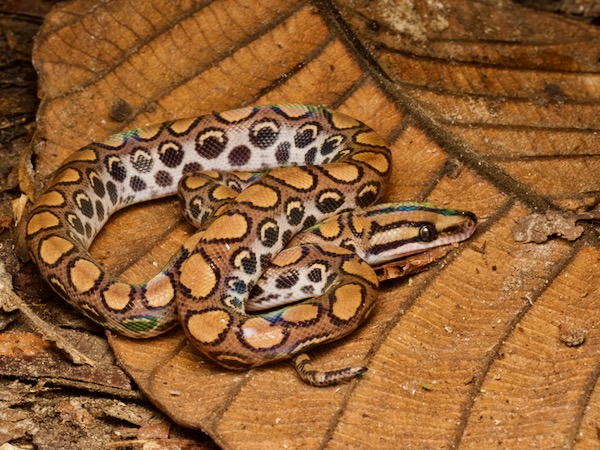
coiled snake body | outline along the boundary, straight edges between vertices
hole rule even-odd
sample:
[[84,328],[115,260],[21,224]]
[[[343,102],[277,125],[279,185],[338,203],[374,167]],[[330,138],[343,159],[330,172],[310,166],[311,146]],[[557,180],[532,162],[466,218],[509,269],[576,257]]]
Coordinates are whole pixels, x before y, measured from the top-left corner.
[[[390,149],[374,131],[357,120],[328,109],[303,105],[277,105],[245,108],[123,132],[74,152],[57,172],[45,193],[35,202],[26,230],[29,249],[43,276],[56,292],[94,321],[114,331],[132,337],[152,337],[180,322],[193,345],[205,356],[227,368],[244,369],[296,355],[317,344],[339,338],[354,330],[373,308],[378,280],[369,265],[467,238],[474,230],[476,219],[471,213],[436,209],[430,205],[394,204],[370,207],[381,197],[390,174]],[[114,211],[133,203],[175,194],[179,182],[188,217],[201,227],[163,271],[144,284],[133,285],[112,277],[87,251],[97,233]],[[357,367],[322,373],[306,370],[306,358],[296,359],[302,378],[314,384],[331,384],[365,370]],[[281,251],[297,234],[308,227],[291,248]],[[251,313],[247,310],[269,308],[278,304],[280,309]],[[251,304],[248,299],[253,288],[256,294]]]

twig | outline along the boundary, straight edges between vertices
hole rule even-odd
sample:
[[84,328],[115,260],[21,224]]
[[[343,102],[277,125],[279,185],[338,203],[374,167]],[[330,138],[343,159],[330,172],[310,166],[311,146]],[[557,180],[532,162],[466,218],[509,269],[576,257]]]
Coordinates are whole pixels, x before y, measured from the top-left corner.
[[75,364],[86,364],[95,367],[96,363],[78,350],[64,338],[56,328],[39,317],[14,291],[11,277],[6,271],[4,263],[0,261],[0,309],[8,313],[13,311],[18,310],[34,329],[37,332],[45,339],[51,342],[66,355]]

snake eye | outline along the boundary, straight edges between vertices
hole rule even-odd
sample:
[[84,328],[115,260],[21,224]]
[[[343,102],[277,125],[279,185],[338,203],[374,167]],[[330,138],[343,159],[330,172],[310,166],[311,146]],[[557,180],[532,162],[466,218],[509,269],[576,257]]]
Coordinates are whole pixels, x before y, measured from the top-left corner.
[[430,224],[427,224],[420,227],[419,232],[419,236],[422,241],[426,242],[430,242],[434,240],[437,236],[437,231],[434,226]]

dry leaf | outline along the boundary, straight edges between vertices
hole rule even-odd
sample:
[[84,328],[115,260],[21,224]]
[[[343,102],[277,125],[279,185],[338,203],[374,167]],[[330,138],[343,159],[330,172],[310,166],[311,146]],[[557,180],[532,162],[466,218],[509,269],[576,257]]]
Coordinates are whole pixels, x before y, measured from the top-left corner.
[[390,262],[375,268],[375,271],[380,282],[393,279],[405,277],[409,275],[418,273],[428,268],[433,263],[441,259],[448,254],[451,249],[457,247],[457,245],[445,246],[435,248],[429,251],[407,257],[400,260]]
[[576,221],[587,220],[600,220],[600,212],[594,212],[577,214],[569,213],[564,214],[552,212],[548,212],[544,214],[532,214],[522,217],[517,220],[512,232],[515,241],[526,243],[530,242],[541,243],[547,241],[550,236],[555,235],[566,239],[572,241],[580,237],[584,230],[582,226],[576,225]]
[[[288,365],[280,364],[238,373],[215,367],[189,348],[179,330],[145,342],[111,336],[116,356],[150,400],[181,425],[203,429],[225,448],[404,447],[520,448],[597,445],[595,425],[600,419],[600,397],[597,391],[600,309],[597,244],[574,246],[556,240],[534,249],[513,242],[511,224],[530,209],[585,199],[600,191],[598,49],[598,28],[502,2],[317,1],[233,0],[168,2],[160,0],[104,1],[80,0],[63,4],[49,15],[38,38],[35,58],[43,101],[39,113],[38,178],[48,177],[65,157],[80,146],[126,128],[252,104],[299,102],[329,105],[365,121],[389,141],[396,160],[387,200],[427,199],[438,205],[468,209],[487,219],[477,237],[461,247],[448,264],[416,277],[413,286],[391,283],[384,287],[375,315],[351,337],[314,353],[323,368],[365,361],[370,371],[359,380],[331,389],[314,389],[302,384]],[[130,208],[110,221],[92,248],[105,264],[134,282],[154,275],[190,232],[170,200]],[[588,333],[584,344],[574,349],[560,344],[559,318],[580,317]],[[127,105],[126,114],[115,114],[115,101]],[[486,253],[476,251],[486,242]]]
[[[14,223],[17,224],[19,223],[22,217],[24,211],[27,204],[28,199],[26,195],[22,194],[20,197],[12,201],[11,204],[13,212]],[[0,225],[0,231],[3,229]]]

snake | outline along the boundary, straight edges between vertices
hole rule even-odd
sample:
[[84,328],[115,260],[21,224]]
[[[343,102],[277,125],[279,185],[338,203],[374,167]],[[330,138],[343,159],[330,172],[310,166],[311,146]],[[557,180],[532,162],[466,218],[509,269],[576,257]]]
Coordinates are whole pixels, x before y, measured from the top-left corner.
[[[473,213],[411,202],[376,204],[383,194],[391,175],[391,150],[385,141],[365,123],[330,108],[299,104],[251,106],[189,119],[175,120],[125,131],[75,151],[65,160],[32,207],[26,226],[26,242],[42,277],[54,291],[88,318],[116,333],[133,338],[155,337],[180,323],[189,342],[208,359],[228,369],[244,370],[292,357],[301,378],[311,385],[328,386],[364,373],[366,367],[350,367],[327,371],[314,370],[305,352],[312,347],[347,336],[368,317],[375,304],[379,284],[372,266],[442,245],[463,241],[473,234],[478,220]],[[187,219],[199,228],[159,273],[144,283],[132,284],[111,274],[88,251],[94,238],[113,213],[132,204],[179,193]]]

